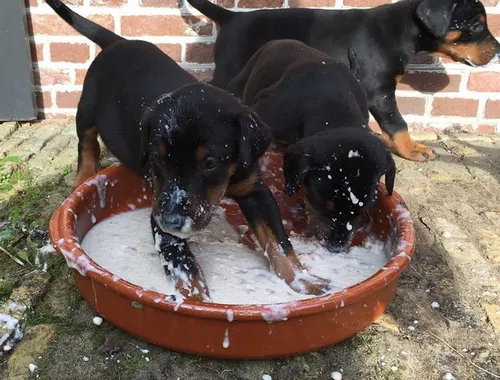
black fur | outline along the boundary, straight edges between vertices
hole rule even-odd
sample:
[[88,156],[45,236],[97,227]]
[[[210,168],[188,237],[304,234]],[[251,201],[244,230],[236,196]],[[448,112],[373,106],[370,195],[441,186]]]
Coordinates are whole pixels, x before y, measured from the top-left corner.
[[[267,42],[278,39],[297,39],[348,65],[350,50],[355,54],[359,61],[359,79],[366,93],[370,111],[385,133],[389,143],[402,157],[420,161],[435,157],[431,149],[414,143],[408,144],[407,126],[398,109],[395,94],[397,78],[404,74],[407,65],[418,52],[428,52],[444,54],[457,61],[476,66],[487,64],[500,52],[500,46],[488,30],[484,6],[477,0],[407,0],[370,9],[334,10],[306,9],[290,9],[260,10],[248,12],[230,12],[204,0],[187,0],[190,4],[216,22],[220,27],[215,45],[214,56],[216,65],[212,84],[221,88],[227,88],[228,84],[243,68],[254,53]],[[463,35],[452,46],[454,50],[445,47],[446,32],[460,30]],[[477,48],[472,56],[467,56],[471,51],[470,46]],[[404,140],[396,137],[404,131]]]
[[266,44],[254,54],[240,74],[229,84],[228,89],[243,98],[244,103],[253,107],[257,113],[270,127],[277,142],[286,148],[284,159],[285,193],[290,196],[304,186],[311,224],[317,235],[331,250],[342,250],[349,243],[360,216],[375,201],[380,178],[385,175],[388,192],[392,195],[395,173],[395,163],[383,142],[368,131],[368,108],[364,91],[347,66],[321,52],[295,40],[277,40]]
[[[123,163],[140,176],[150,176],[153,187],[152,229],[164,260],[166,273],[185,272],[190,279],[200,278],[201,273],[185,241],[170,234],[193,231],[206,226],[226,189],[250,177],[260,177],[258,159],[270,145],[271,135],[269,128],[253,111],[227,92],[207,84],[199,82],[153,44],[143,41],[127,40],[76,14],[58,0],[47,0],[48,4],[73,27],[103,48],[91,65],[86,76],[76,118],[79,141],[79,166],[84,165],[85,139],[94,139],[98,145],[96,134],[89,138],[87,133],[95,128],[110,151]],[[251,224],[265,223],[275,235],[281,237],[284,253],[290,252],[290,245],[282,224],[279,211],[271,194],[262,183],[251,183],[246,194],[239,194],[239,202],[267,203],[260,216],[265,220],[254,220],[255,214],[243,211]],[[197,287],[190,296],[203,296],[203,289]]]

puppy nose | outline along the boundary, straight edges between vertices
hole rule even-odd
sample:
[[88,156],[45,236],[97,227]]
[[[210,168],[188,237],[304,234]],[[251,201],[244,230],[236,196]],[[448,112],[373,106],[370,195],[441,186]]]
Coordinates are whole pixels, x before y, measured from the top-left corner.
[[333,253],[340,253],[345,251],[346,249],[346,244],[344,243],[332,241],[326,241],[325,244],[325,248],[326,246],[327,250]]
[[186,218],[182,216],[178,215],[166,215],[161,218],[162,225],[169,229],[174,230],[181,230],[185,224]]

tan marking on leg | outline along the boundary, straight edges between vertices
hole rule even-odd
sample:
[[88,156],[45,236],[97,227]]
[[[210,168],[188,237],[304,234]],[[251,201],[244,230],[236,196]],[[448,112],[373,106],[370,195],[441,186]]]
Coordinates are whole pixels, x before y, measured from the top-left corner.
[[416,161],[423,161],[432,160],[436,158],[436,156],[433,150],[422,144],[417,143],[411,139],[408,131],[400,131],[395,134],[392,139],[386,132],[383,132],[385,143],[396,152],[400,156],[409,160]]
[[195,151],[195,158],[197,162],[200,162],[204,160],[209,156],[210,152],[207,147],[201,145],[197,147]]
[[79,142],[81,149],[79,152],[79,165],[77,174],[73,188],[74,189],[81,185],[86,180],[97,173],[99,168],[99,164],[100,148],[98,140],[98,132],[96,127],[93,127],[86,130],[83,137]]
[[300,262],[293,249],[285,255],[282,250],[274,234],[268,226],[263,223],[258,223],[253,230],[261,246],[266,252],[270,263],[271,269],[293,289],[298,292],[303,292],[316,295],[323,294],[324,290],[327,285],[327,280],[310,275],[306,277],[305,269]]

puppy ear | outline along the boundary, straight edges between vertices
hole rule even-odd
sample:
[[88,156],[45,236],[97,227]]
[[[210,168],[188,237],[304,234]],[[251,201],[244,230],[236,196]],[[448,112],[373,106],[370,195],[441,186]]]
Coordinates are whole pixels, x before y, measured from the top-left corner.
[[238,146],[239,150],[239,166],[245,172],[252,168],[258,160],[261,157],[271,144],[272,138],[270,127],[259,118],[256,113],[252,112],[248,107],[245,111],[239,115],[238,120],[240,129]]
[[140,135],[140,151],[139,166],[141,169],[145,167],[148,161],[149,157],[149,149],[150,127],[151,124],[150,121],[152,113],[150,110],[146,110],[141,120],[139,125]]
[[417,8],[416,13],[417,18],[422,22],[428,31],[432,33],[435,38],[443,38],[447,31],[451,21],[451,16],[455,5],[453,0],[423,0]]
[[284,187],[284,191],[287,196],[291,196],[296,193],[303,183],[307,174],[311,169],[310,163],[307,155],[304,154],[302,150],[298,149],[296,146],[292,146],[285,151],[283,159],[283,163],[284,179],[285,183]]
[[393,193],[395,182],[396,170],[396,166],[391,153],[387,150],[387,158],[385,172],[385,185],[389,195],[392,195]]

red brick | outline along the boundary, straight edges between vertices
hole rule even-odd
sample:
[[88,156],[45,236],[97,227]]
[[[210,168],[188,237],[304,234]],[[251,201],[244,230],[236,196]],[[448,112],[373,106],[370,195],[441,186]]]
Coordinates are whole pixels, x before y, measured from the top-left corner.
[[[81,34],[77,32],[57,15],[53,15],[32,15],[32,22],[27,24],[32,24],[32,30],[30,30],[30,34],[35,35],[53,35],[57,36],[64,35],[76,36]],[[87,18],[110,30],[114,31],[114,18],[110,15],[97,15],[92,15],[84,16]]]
[[492,134],[496,132],[496,128],[495,125],[480,125],[476,128],[476,132],[478,133],[487,134]]
[[335,4],[335,0],[289,0],[289,7],[292,8],[300,8],[319,7],[333,7]]
[[415,115],[424,115],[425,109],[425,98],[409,97],[398,97],[397,102],[398,108],[401,114],[406,115],[410,114]]
[[97,6],[116,7],[120,7],[127,3],[127,0],[90,0],[90,5],[93,6]]
[[448,75],[444,73],[417,72],[415,73],[407,73],[398,84],[397,89],[400,90],[415,90],[421,92],[426,92],[433,93],[441,91],[448,92],[456,92],[459,90],[461,75]]
[[471,72],[469,79],[468,85],[468,89],[472,91],[487,92],[500,92],[500,73],[496,72]]
[[489,7],[494,7],[498,4],[498,0],[483,0],[481,1],[484,6]]
[[180,44],[170,44],[165,43],[161,44],[157,44],[155,45],[159,48],[166,54],[171,58],[177,62],[181,62],[181,52],[182,48]]
[[31,42],[30,45],[31,54],[31,58],[32,62],[39,62],[44,60],[43,49],[44,44],[36,44],[33,42]]
[[150,7],[172,8],[180,8],[183,4],[182,0],[139,0],[139,6]]
[[240,0],[238,4],[239,8],[279,8],[283,7],[283,0]]
[[473,99],[449,98],[433,98],[432,111],[432,116],[451,116],[474,117],[477,115],[478,105],[478,101]]
[[491,118],[496,119],[500,118],[500,100],[488,100],[486,104],[485,111],[485,117],[487,118]]
[[179,16],[123,16],[121,19],[121,28],[123,36],[154,36],[177,35],[212,35],[212,24],[210,21],[206,22],[194,16],[187,16],[183,17]]
[[62,69],[42,68],[38,68],[33,71],[36,83],[43,86],[54,85],[64,85],[71,84],[70,70]]
[[87,72],[87,69],[76,69],[75,72],[75,85],[83,85],[84,80]]
[[84,63],[88,61],[90,57],[90,50],[88,44],[80,43],[50,43],[50,60],[53,62],[65,62],[80,63]]
[[191,75],[195,76],[198,80],[202,81],[207,82],[211,80],[213,76],[213,70],[211,69],[206,69],[204,70],[187,70]]
[[488,28],[492,34],[496,37],[500,37],[500,15],[498,14],[490,14],[488,15],[487,16],[487,20]]
[[191,43],[186,45],[186,62],[203,63],[210,63],[214,61],[213,54],[213,50],[214,44],[210,43]]
[[50,108],[52,105],[51,93],[48,91],[44,91],[42,92],[36,92],[36,96],[37,106],[40,109]]
[[79,91],[69,91],[67,92],[56,92],[56,104],[58,108],[77,108],[79,100],[80,100],[81,92]]
[[343,1],[344,6],[355,7],[375,7],[380,5],[385,4],[391,3],[391,0],[344,0],[344,3]]

